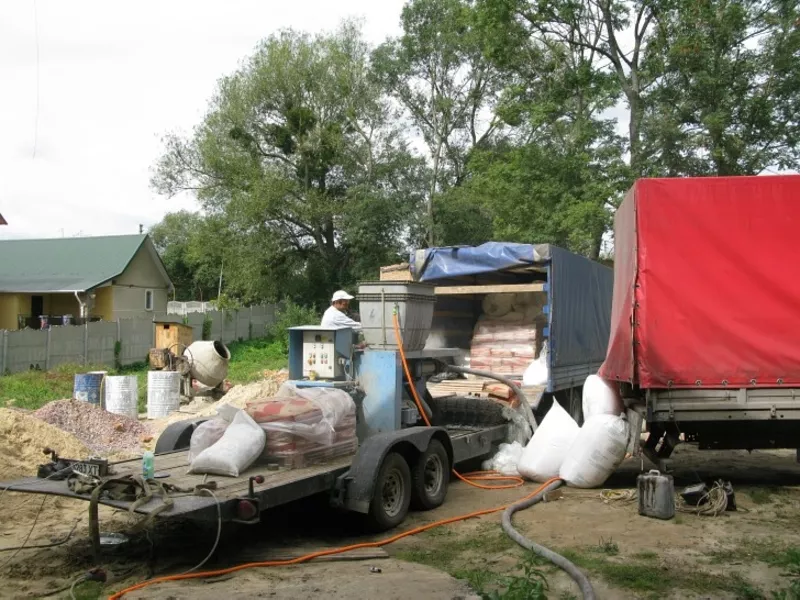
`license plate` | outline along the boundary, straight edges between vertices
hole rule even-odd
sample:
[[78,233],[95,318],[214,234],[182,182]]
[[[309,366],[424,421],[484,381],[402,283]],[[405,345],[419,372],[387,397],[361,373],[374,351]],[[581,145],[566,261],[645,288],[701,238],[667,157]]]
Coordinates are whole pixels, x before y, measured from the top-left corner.
[[100,465],[95,463],[77,462],[72,464],[72,468],[76,471],[85,475],[97,477],[100,477]]

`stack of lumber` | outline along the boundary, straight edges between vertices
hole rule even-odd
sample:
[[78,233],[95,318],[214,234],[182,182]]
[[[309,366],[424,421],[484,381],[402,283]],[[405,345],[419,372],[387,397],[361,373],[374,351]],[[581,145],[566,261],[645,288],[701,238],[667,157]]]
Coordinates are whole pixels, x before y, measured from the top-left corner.
[[410,265],[407,263],[400,263],[402,264],[381,267],[380,272],[380,281],[398,281],[407,282],[414,281],[410,271]]
[[428,383],[428,390],[433,398],[442,398],[450,396],[470,396],[488,398],[504,402],[509,404],[513,407],[517,406],[519,401],[509,387],[494,380],[486,379],[473,379],[467,380],[462,379],[458,380],[449,380],[438,383]]

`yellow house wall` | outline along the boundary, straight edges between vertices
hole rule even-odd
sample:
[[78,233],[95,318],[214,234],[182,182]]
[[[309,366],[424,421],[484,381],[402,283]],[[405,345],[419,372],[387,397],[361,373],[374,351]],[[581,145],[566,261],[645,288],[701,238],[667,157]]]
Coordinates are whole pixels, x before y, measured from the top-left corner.
[[96,295],[95,300],[94,307],[92,310],[92,315],[101,317],[105,321],[112,321],[115,319],[114,314],[114,291],[112,285],[95,290]]
[[20,301],[21,299],[19,294],[0,293],[0,329],[16,330],[18,327],[18,321],[17,316],[23,311],[20,311]]

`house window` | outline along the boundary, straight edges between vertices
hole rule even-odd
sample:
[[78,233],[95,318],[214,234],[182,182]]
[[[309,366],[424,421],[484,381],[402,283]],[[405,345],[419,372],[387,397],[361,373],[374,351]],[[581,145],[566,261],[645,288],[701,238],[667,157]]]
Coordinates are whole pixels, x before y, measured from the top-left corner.
[[145,293],[145,310],[150,311],[154,310],[153,309],[153,290],[146,290]]

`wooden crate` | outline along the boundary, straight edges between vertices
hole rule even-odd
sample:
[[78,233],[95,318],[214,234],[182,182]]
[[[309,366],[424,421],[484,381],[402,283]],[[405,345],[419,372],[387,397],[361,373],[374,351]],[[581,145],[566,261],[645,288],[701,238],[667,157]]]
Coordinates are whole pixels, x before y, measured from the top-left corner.
[[184,350],[193,342],[193,332],[192,327],[181,323],[163,322],[155,322],[155,348],[160,349],[168,349],[177,355],[182,355]]

